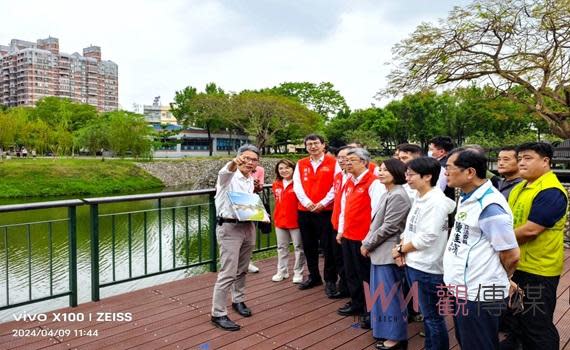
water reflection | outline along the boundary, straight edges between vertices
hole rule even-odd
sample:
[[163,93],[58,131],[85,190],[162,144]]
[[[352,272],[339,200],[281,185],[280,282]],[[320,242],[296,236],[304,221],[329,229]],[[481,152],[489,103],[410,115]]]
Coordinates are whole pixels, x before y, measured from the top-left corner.
[[[100,282],[105,283],[168,269],[186,264],[209,259],[208,218],[208,196],[163,199],[159,216],[158,200],[115,203],[99,206],[100,258]],[[67,208],[56,208],[0,214],[0,305],[25,301],[31,296],[37,298],[66,291],[69,287],[68,269],[69,265]],[[79,303],[90,301],[90,267],[89,206],[77,207],[78,269]],[[138,280],[101,289],[101,298],[187,276],[202,273],[206,268],[199,267]],[[68,305],[68,297],[0,312],[0,322],[14,320],[12,315],[23,311],[32,312],[41,312]],[[20,223],[31,223],[25,225],[13,226]]]

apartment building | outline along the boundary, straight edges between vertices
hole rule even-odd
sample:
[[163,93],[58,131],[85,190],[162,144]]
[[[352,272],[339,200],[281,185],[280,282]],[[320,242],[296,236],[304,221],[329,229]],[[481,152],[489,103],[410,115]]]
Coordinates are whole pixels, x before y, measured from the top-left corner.
[[71,99],[76,102],[85,103],[95,106],[99,111],[112,111],[118,109],[118,66],[114,62],[101,60],[101,48],[97,46],[90,46],[83,49],[83,56],[78,53],[68,54],[59,51],[59,39],[50,37],[32,42],[17,39],[13,39],[8,46],[0,45],[0,103],[9,107],[18,106],[34,106],[37,101],[46,96],[54,96]]
[[168,124],[172,124],[177,125],[177,121],[170,109],[171,106],[161,105],[160,100],[160,96],[155,97],[152,105],[143,105],[143,114],[147,123],[155,125]]

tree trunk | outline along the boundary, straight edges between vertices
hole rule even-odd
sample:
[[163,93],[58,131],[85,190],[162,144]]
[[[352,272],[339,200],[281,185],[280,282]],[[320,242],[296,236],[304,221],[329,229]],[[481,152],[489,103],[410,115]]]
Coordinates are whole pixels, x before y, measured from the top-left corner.
[[210,126],[209,125],[207,126],[208,142],[209,156],[212,156],[213,154],[213,144],[211,134]]
[[264,155],[263,151],[265,146],[265,139],[259,136],[257,136],[256,139],[256,146]]

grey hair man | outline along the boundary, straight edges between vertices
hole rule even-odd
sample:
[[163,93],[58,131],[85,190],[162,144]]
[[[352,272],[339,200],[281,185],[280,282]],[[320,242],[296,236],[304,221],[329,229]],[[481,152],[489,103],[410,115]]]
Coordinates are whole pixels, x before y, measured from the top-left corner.
[[386,190],[369,168],[370,154],[362,148],[354,148],[347,153],[346,170],[351,176],[341,197],[338,231],[336,239],[342,248],[344,267],[348,288],[351,300],[344,306],[338,309],[337,313],[342,316],[359,315],[361,319],[361,328],[370,329],[370,318],[365,306],[365,296],[362,282],[370,283],[370,259],[360,254],[362,242],[369,230],[371,222],[378,209],[381,197]]
[[219,246],[221,267],[214,287],[211,314],[211,320],[217,327],[230,331],[238,331],[241,327],[229,319],[226,304],[228,293],[231,287],[232,301],[232,307],[239,314],[244,317],[252,316],[251,310],[245,305],[245,285],[247,272],[255,242],[255,227],[253,222],[247,221],[243,222],[238,220],[233,210],[228,196],[228,192],[254,193],[254,180],[251,175],[259,162],[259,151],[256,146],[245,144],[238,149],[238,155],[219,171],[216,186],[215,202],[217,217],[217,230],[216,235]]

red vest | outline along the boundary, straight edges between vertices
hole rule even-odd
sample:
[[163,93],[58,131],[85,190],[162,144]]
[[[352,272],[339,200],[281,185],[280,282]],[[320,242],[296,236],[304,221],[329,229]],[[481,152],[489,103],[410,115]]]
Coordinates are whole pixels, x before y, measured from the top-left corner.
[[275,206],[273,215],[275,227],[286,229],[291,229],[298,228],[298,216],[297,212],[298,200],[294,191],[292,182],[284,189],[282,180],[276,180],[272,186],[275,199]]
[[[319,203],[324,198],[331,188],[333,184],[334,175],[336,163],[336,159],[332,156],[325,154],[324,159],[317,169],[316,174],[313,170],[309,156],[298,161],[297,166],[298,167],[302,186],[307,197],[315,204]],[[333,204],[332,201],[323,210],[333,210]],[[299,202],[298,209],[304,211],[308,210]]]
[[347,180],[347,183],[345,187],[346,197],[344,216],[344,228],[343,237],[351,240],[362,241],[366,236],[369,231],[371,223],[371,199],[369,195],[369,187],[376,178],[369,170],[368,173],[361,179],[359,183],[355,185],[352,179]]
[[[369,162],[368,170],[373,174],[375,173],[377,165],[374,163],[373,162]],[[374,175],[375,177],[377,176],[375,175]]]
[[350,179],[343,185],[342,183],[344,175],[344,172],[339,172],[334,176],[333,186],[335,190],[335,196],[333,205],[333,209],[331,219],[332,224],[335,231],[338,231],[338,227],[341,204],[342,194],[346,188],[346,184]]

